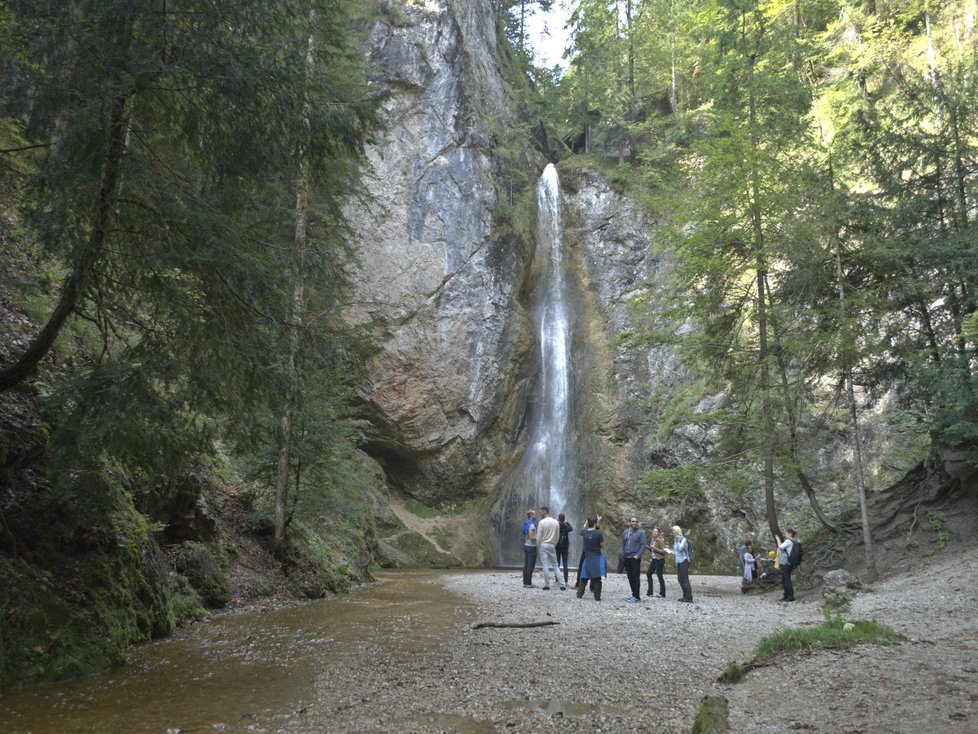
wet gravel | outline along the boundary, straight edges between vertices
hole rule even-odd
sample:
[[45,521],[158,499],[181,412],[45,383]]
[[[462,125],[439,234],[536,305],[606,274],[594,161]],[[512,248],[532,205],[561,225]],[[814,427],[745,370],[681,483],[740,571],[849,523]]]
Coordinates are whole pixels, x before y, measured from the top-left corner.
[[[819,622],[818,599],[786,605],[776,603],[777,595],[743,596],[737,577],[693,576],[694,604],[678,603],[679,589],[674,576],[667,579],[667,598],[644,597],[640,603],[629,603],[626,577],[613,574],[606,582],[601,602],[566,591],[523,588],[519,571],[488,571],[441,575],[427,582],[441,584],[462,602],[462,614],[445,620],[444,641],[433,649],[414,656],[388,655],[379,647],[369,659],[353,659],[345,670],[334,670],[320,677],[316,709],[328,703],[331,732],[608,732],[689,731],[700,697],[731,660],[748,659],[758,639],[788,624],[811,624]],[[477,621],[520,624],[551,621],[557,625],[532,628],[471,628]]]
[[[695,604],[679,603],[675,576],[667,577],[667,598],[645,597],[637,605],[629,602],[626,577],[612,574],[599,601],[576,598],[573,591],[523,589],[518,571],[461,572],[436,576],[418,583],[440,584],[458,603],[445,618],[441,642],[415,654],[385,651],[385,630],[377,629],[378,640],[340,669],[327,671],[318,678],[316,700],[306,721],[328,721],[329,732],[688,732],[703,695],[721,695],[730,701],[731,732],[978,732],[978,552],[963,555],[929,560],[925,571],[892,578],[858,595],[848,619],[875,619],[908,636],[910,642],[888,647],[863,646],[849,652],[790,657],[751,672],[737,685],[716,682],[729,662],[749,660],[759,639],[786,626],[815,625],[822,621],[821,598],[812,591],[791,605],[777,603],[780,593],[742,596],[737,577],[692,576]],[[559,622],[536,628],[471,628],[477,622],[515,623]]]
[[746,684],[715,686],[716,692],[729,698],[731,731],[755,732],[868,733],[920,734],[925,733],[975,734],[978,730],[978,550],[970,549],[960,554],[917,559],[911,570],[880,582],[856,597],[846,618],[875,620],[907,636],[908,642],[893,646],[862,646],[845,653],[823,652],[798,658],[786,658],[777,665],[749,673]]

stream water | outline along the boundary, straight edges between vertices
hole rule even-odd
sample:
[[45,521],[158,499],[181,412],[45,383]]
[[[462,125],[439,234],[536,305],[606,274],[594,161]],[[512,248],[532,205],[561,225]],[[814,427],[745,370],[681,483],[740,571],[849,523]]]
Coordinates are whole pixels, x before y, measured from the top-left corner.
[[46,734],[148,732],[159,734],[182,732],[288,731],[313,726],[304,710],[315,700],[317,676],[333,667],[343,665],[369,645],[379,645],[388,653],[410,655],[433,649],[444,636],[446,625],[468,608],[462,599],[446,594],[440,584],[429,583],[431,571],[401,571],[382,574],[382,581],[340,598],[254,611],[225,614],[179,630],[173,637],[132,648],[127,657],[127,664],[81,680],[44,685],[0,695],[0,731],[11,734]]

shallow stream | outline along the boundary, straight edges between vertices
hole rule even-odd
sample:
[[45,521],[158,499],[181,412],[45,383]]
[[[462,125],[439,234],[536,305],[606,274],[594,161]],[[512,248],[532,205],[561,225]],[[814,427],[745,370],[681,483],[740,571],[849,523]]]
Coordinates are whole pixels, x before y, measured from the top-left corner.
[[173,637],[132,648],[125,664],[98,675],[74,681],[44,685],[0,695],[0,731],[12,734],[151,732],[159,733],[288,731],[315,725],[306,718],[306,707],[314,702],[317,676],[354,658],[367,647],[381,645],[386,653],[413,655],[435,647],[467,607],[463,599],[448,595],[429,570],[383,573],[380,582],[339,598],[267,609],[228,613],[181,629]]

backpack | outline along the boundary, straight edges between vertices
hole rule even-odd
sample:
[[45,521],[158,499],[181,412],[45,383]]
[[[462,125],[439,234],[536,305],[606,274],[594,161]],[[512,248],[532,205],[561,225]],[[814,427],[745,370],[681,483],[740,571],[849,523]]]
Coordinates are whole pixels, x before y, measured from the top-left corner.
[[566,548],[569,543],[569,535],[571,527],[567,522],[560,522],[559,537],[557,547]]
[[696,551],[694,546],[691,540],[686,536],[686,551],[690,564],[694,561],[696,557]]
[[803,558],[803,550],[801,544],[797,540],[793,540],[790,552],[788,554],[788,566],[793,569],[799,566]]

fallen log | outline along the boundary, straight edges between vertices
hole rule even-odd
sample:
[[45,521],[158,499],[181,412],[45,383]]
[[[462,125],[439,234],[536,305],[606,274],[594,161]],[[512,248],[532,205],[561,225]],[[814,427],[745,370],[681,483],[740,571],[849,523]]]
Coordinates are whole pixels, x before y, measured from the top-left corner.
[[471,629],[492,628],[532,628],[559,624],[559,621],[543,621],[539,622],[519,623],[485,622],[480,622],[472,625]]

